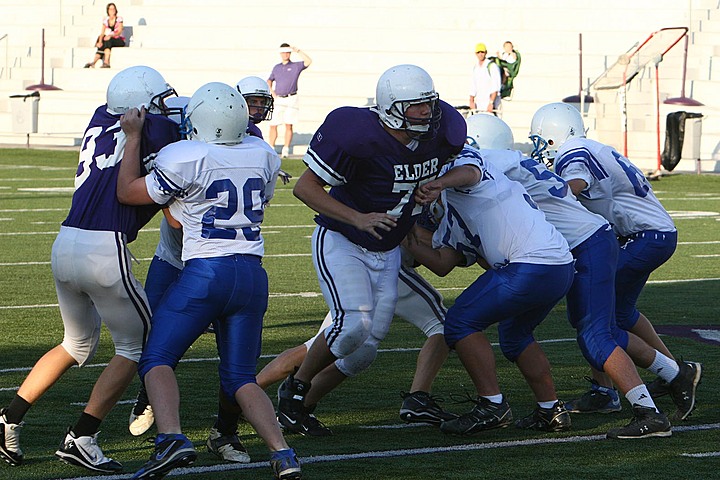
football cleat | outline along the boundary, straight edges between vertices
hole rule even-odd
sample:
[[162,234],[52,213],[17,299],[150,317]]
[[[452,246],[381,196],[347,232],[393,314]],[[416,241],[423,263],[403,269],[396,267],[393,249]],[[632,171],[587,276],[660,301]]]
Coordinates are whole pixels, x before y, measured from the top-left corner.
[[24,456],[19,443],[20,431],[24,425],[24,421],[17,424],[9,423],[5,415],[5,409],[0,410],[0,457],[12,466],[17,466],[22,464]]
[[505,399],[499,404],[494,403],[483,397],[477,397],[477,400],[471,400],[477,404],[471,411],[456,418],[441,422],[440,429],[443,433],[463,436],[476,434],[486,430],[507,427],[513,420],[512,412],[509,405]]
[[278,389],[278,402],[277,417],[278,421],[283,428],[288,431],[304,435],[315,436],[328,436],[332,434],[331,430],[324,426],[312,413],[312,409],[307,409],[304,405],[304,399],[310,387],[310,384],[296,379],[290,374],[287,379],[283,381]]
[[208,451],[222,459],[230,462],[241,463],[250,463],[250,457],[246,449],[241,442],[236,432],[232,434],[222,435],[216,428],[212,428],[208,439],[206,443]]
[[123,467],[120,463],[110,458],[105,457],[97,442],[98,432],[93,435],[76,437],[69,426],[65,437],[55,455],[61,460],[69,464],[79,466],[89,470],[107,473],[115,473],[121,471]]
[[133,475],[132,479],[160,479],[166,476],[172,469],[191,465],[197,459],[197,453],[193,445],[185,435],[181,434],[160,434],[154,439],[155,447],[154,451],[149,460],[145,465]]
[[651,407],[644,407],[636,404],[632,406],[634,417],[627,426],[612,429],[607,432],[607,438],[612,439],[631,439],[655,437],[670,437],[672,434],[671,425],[666,415],[657,411]]
[[657,399],[663,396],[670,394],[670,384],[665,380],[661,377],[656,377],[654,380],[645,384],[650,394],[653,399]]
[[273,452],[272,451],[270,463],[274,476],[274,480],[301,480],[302,478],[300,463],[294,450],[292,448]]
[[145,388],[141,385],[134,405],[129,417],[129,430],[132,435],[139,436],[143,434],[153,426],[155,419]]
[[515,426],[519,428],[549,432],[556,432],[569,430],[571,426],[571,419],[569,413],[562,402],[558,400],[551,408],[543,408],[538,406],[531,414],[515,422]]
[[417,391],[412,393],[401,392],[403,402],[400,411],[400,418],[404,421],[410,423],[424,423],[439,426],[443,421],[455,419],[458,415],[443,410],[438,404],[443,399],[431,395],[422,391]]
[[677,408],[674,419],[683,420],[687,419],[695,408],[696,402],[696,390],[702,379],[702,364],[697,362],[689,362],[679,361],[678,365],[680,369],[678,375],[669,383],[670,389],[670,394]]
[[582,394],[579,398],[565,402],[565,408],[571,413],[610,413],[622,411],[622,408],[618,392],[613,388],[605,387],[600,385],[593,379],[589,377],[584,378],[591,382],[591,389]]

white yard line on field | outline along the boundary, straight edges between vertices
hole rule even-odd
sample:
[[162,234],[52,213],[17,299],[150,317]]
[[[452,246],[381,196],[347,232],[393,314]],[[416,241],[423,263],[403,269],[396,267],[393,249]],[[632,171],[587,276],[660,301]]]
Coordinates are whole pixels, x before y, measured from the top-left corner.
[[[434,454],[503,449],[531,446],[566,444],[596,441],[607,441],[605,435],[585,435],[557,438],[536,438],[499,442],[477,443],[439,447],[432,447],[360,452],[349,454],[337,454],[300,457],[301,464],[327,463],[354,460],[390,458]],[[246,464],[233,464],[227,463],[208,466],[179,468],[172,471],[168,476],[176,476],[261,468],[268,469],[268,462],[253,462]],[[720,429],[720,423],[673,427],[673,432],[684,432]],[[64,480],[122,480],[131,478],[132,474],[124,474],[122,475],[111,475],[76,477]],[[680,454],[686,456],[700,454]]]
[[[686,283],[691,283],[709,281],[716,281],[720,280],[720,277],[711,277],[709,278],[687,279],[665,280],[651,280],[646,283],[649,284],[663,284]],[[314,292],[275,293],[270,293],[269,298],[285,298],[289,297],[306,298],[316,298],[322,295],[321,292]],[[25,309],[52,308],[60,306],[56,303],[51,304],[21,305],[10,305],[0,306],[0,310]],[[442,287],[436,289],[439,291],[454,291],[463,290],[467,287]]]

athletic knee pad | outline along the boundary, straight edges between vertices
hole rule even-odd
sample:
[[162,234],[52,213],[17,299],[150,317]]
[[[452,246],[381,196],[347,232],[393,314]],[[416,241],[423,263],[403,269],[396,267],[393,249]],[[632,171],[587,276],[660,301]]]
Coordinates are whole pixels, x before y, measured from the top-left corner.
[[585,335],[577,335],[577,341],[583,355],[587,362],[595,369],[600,371],[604,371],[604,364],[618,345],[610,336],[603,338],[601,336]]
[[528,335],[520,337],[509,337],[505,335],[500,335],[499,341],[501,350],[504,356],[510,361],[514,363],[520,355],[527,347],[529,345],[535,341],[532,335]]
[[618,346],[624,350],[627,350],[629,343],[629,336],[628,332],[624,329],[617,326],[613,326],[611,330],[612,335],[614,339]]
[[169,366],[174,370],[176,367],[179,359],[170,358],[159,353],[151,353],[145,350],[138,361],[138,373],[142,381],[144,381],[145,375],[153,368],[159,366]]
[[226,396],[235,400],[235,393],[242,387],[247,384],[255,383],[255,376],[249,374],[245,375],[241,375],[235,378],[229,379],[220,378],[220,384],[222,391]]
[[340,329],[334,324],[325,331],[325,336],[329,349],[334,356],[340,359],[348,356],[352,354],[364,344],[369,337],[371,332],[372,323],[370,319],[364,317],[355,321],[350,318],[346,317],[343,325]]
[[639,319],[640,313],[635,307],[632,311],[626,312],[619,309],[616,312],[616,320],[617,326],[624,330],[629,331],[633,328]]
[[94,357],[99,343],[99,329],[97,334],[91,338],[81,341],[68,338],[67,337],[63,339],[62,346],[73,359],[77,362],[79,366],[84,366]]
[[344,358],[336,360],[335,364],[339,371],[348,377],[352,377],[360,373],[369,367],[377,356],[377,350],[379,342],[372,339],[364,343],[361,347],[357,349],[350,355]]

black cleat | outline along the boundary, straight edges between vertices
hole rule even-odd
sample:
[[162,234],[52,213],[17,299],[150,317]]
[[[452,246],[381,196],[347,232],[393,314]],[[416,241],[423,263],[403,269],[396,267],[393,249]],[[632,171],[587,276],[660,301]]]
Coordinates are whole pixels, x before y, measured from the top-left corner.
[[702,364],[697,362],[687,362],[682,361],[678,362],[680,370],[677,376],[669,383],[670,389],[670,394],[677,408],[674,419],[681,421],[687,419],[695,408],[696,404],[696,387],[700,384],[702,376]]
[[443,410],[437,403],[443,400],[439,398],[422,391],[418,391],[411,393],[407,393],[401,392],[403,402],[400,411],[400,418],[404,421],[410,423],[424,423],[438,426],[444,421],[455,419],[458,415]]
[[665,380],[661,377],[656,377],[654,380],[645,384],[651,396],[654,400],[659,398],[670,394],[670,384]]
[[627,426],[612,429],[607,432],[607,438],[612,439],[631,439],[655,437],[670,437],[672,434],[671,425],[666,415],[657,411],[651,407],[644,407],[636,404],[632,406],[634,417]]
[[542,408],[538,406],[531,414],[515,422],[515,426],[519,428],[549,432],[556,432],[569,430],[571,426],[571,419],[569,413],[562,402],[558,400],[551,408]]
[[582,394],[579,398],[565,402],[565,407],[569,413],[607,413],[620,412],[622,408],[617,390],[599,385],[597,382],[589,377],[584,378],[591,382],[591,389]]
[[477,400],[471,400],[477,404],[471,411],[456,418],[441,422],[440,429],[443,433],[463,436],[475,434],[490,429],[507,427],[513,420],[512,413],[508,403],[504,398],[501,404],[494,403],[483,397],[477,397]]

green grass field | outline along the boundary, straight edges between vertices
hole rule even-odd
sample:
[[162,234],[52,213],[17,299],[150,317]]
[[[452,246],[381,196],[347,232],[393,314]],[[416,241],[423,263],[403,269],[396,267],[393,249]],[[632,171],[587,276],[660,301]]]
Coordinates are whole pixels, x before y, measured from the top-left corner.
[[[679,231],[679,246],[672,259],[654,273],[640,298],[640,308],[656,326],[691,326],[716,340],[712,343],[681,336],[662,337],[676,356],[703,362],[706,369],[696,411],[687,422],[675,425],[672,438],[614,442],[603,438],[609,428],[626,424],[631,414],[625,400],[622,413],[573,416],[573,431],[560,434],[531,433],[510,427],[467,438],[447,437],[431,426],[404,426],[399,419],[400,391],[409,389],[418,349],[425,339],[421,332],[399,320],[394,323],[375,363],[367,372],[346,382],[324,400],[316,413],[336,434],[325,438],[286,437],[302,459],[306,479],[504,479],[717,478],[720,467],[720,384],[720,308],[717,301],[720,284],[720,176],[675,175],[652,184],[658,196],[674,217]],[[76,151],[0,150],[0,406],[6,405],[36,360],[62,340],[62,328],[49,262],[52,243],[69,207],[77,158]],[[101,426],[100,444],[106,454],[125,464],[124,475],[102,476],[60,462],[53,455],[68,425],[75,422],[104,363],[112,357],[112,342],[105,331],[99,351],[88,368],[70,370],[28,413],[21,439],[26,461],[20,468],[0,464],[0,478],[11,480],[127,478],[148,459],[154,427],[146,436],[132,437],[127,430],[128,415],[138,387],[137,379]],[[309,254],[313,213],[292,196],[291,185],[279,186],[263,226],[271,296],[265,324],[262,365],[272,356],[313,336],[326,311]],[[226,465],[205,451],[204,444],[216,410],[217,379],[214,338],[204,334],[188,352],[177,370],[182,396],[181,413],[184,431],[199,450],[198,460],[191,468],[175,472],[188,479],[269,479],[268,452],[249,426],[241,425],[240,433],[254,462],[248,466]],[[588,369],[576,345],[561,302],[536,332],[551,363],[560,399],[571,399],[586,390]],[[517,419],[533,409],[532,394],[518,372],[497,350],[499,380]],[[451,403],[449,396],[473,389],[457,357],[452,354],[435,382],[434,392],[446,398],[445,408],[461,413],[471,405]],[[447,305],[483,271],[478,268],[458,269],[443,279],[421,270],[444,294]],[[133,268],[136,276],[143,281],[159,235],[156,218],[130,247],[140,263]],[[297,177],[304,168],[299,160],[288,160],[283,167]],[[659,400],[659,407],[674,412],[670,398]],[[496,341],[495,330],[487,333]],[[268,391],[275,402],[275,390]]]

